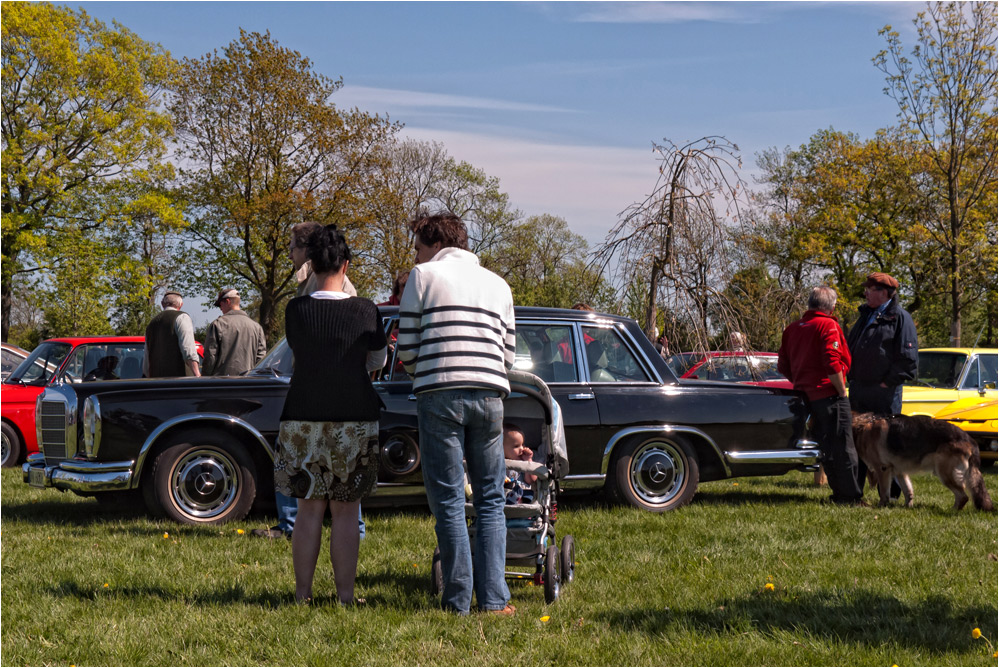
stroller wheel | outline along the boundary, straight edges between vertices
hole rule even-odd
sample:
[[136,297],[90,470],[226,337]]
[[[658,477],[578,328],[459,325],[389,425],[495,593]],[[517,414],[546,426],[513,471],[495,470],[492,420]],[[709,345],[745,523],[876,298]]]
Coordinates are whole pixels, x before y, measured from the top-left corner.
[[436,547],[432,558],[431,573],[431,591],[433,596],[440,596],[443,591],[443,577],[440,552],[439,548]]
[[564,584],[570,584],[574,579],[574,566],[575,562],[574,545],[574,540],[572,535],[567,535],[563,537],[561,544],[560,564],[561,570],[561,579]]
[[560,588],[559,561],[560,557],[558,550],[554,545],[547,547],[544,568],[544,587],[546,603],[550,604],[558,599]]

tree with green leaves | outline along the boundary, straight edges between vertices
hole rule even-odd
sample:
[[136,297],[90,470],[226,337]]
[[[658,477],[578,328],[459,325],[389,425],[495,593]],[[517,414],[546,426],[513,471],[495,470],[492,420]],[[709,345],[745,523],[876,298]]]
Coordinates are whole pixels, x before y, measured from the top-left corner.
[[589,245],[583,237],[572,232],[564,219],[548,214],[540,214],[514,224],[491,250],[482,255],[483,264],[503,277],[511,287],[515,304],[567,308],[578,302],[585,302],[599,309],[608,307],[614,302],[614,291],[601,274],[589,262]]
[[876,66],[887,75],[886,93],[898,103],[901,125],[922,145],[933,175],[940,214],[939,223],[931,229],[932,240],[945,252],[951,318],[950,337],[952,345],[962,344],[962,313],[967,303],[967,276],[963,266],[966,254],[996,253],[996,248],[987,246],[987,230],[995,228],[995,208],[982,217],[980,204],[997,191],[997,19],[994,2],[947,3],[928,2],[927,9],[914,19],[918,42],[907,57],[899,33],[889,25],[880,30],[888,45],[873,59]]
[[314,71],[312,62],[297,52],[280,46],[269,34],[241,32],[239,37],[221,50],[196,59],[185,59],[171,105],[186,167],[180,171],[191,213],[192,258],[186,268],[186,284],[191,291],[210,295],[221,286],[239,287],[256,298],[252,307],[271,342],[279,335],[280,306],[295,293],[296,285],[288,250],[291,226],[304,220],[338,224],[353,247],[366,248],[365,230],[376,212],[375,174],[384,168],[378,147],[392,137],[398,127],[382,117],[337,108],[330,100],[343,83]]
[[171,129],[170,117],[161,107],[161,93],[176,73],[175,61],[157,45],[146,42],[116,22],[111,28],[81,12],[48,3],[4,2],[2,34],[2,192],[0,199],[2,214],[2,278],[0,282],[1,337],[7,340],[15,283],[33,273],[48,272],[42,282],[58,280],[50,271],[72,271],[71,264],[56,264],[66,256],[60,235],[83,241],[93,230],[120,223],[123,200],[107,196],[123,185],[149,183],[158,177]]

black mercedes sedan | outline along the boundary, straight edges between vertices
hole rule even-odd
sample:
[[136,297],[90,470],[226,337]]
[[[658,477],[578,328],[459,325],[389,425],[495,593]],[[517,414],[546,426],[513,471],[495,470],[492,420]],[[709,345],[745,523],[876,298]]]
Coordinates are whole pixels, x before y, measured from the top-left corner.
[[[804,438],[805,404],[795,391],[731,383],[677,379],[632,319],[593,312],[529,307],[516,308],[517,368],[536,375],[547,384],[564,426],[569,468],[561,483],[563,490],[601,490],[616,500],[655,512],[676,509],[692,500],[699,482],[751,475],[781,475],[791,470],[814,470],[820,457],[816,444]],[[151,512],[191,524],[218,523],[243,518],[256,503],[272,503],[272,460],[282,407],[293,365],[292,353],[282,340],[254,370],[241,377],[185,378],[98,381],[54,385],[39,397],[36,414],[40,449],[23,467],[24,482],[37,487],[53,487],[103,499],[141,497]],[[380,480],[374,501],[405,504],[423,495],[415,400],[410,382],[392,351],[374,383],[385,404],[381,420]],[[507,414],[528,424],[527,435],[541,428],[536,416],[525,415],[520,393],[515,392],[507,402]],[[391,349],[399,319],[396,307],[381,308]]]

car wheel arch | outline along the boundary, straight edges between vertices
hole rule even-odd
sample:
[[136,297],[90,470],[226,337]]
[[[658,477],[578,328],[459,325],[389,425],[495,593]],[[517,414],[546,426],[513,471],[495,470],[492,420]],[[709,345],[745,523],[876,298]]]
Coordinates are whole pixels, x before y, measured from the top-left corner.
[[208,429],[220,429],[238,440],[246,446],[250,455],[258,466],[272,463],[274,458],[273,448],[263,435],[255,428],[244,420],[225,414],[196,414],[176,417],[161,424],[146,438],[137,457],[131,487],[136,489],[141,482],[146,485],[152,468],[151,464],[159,453],[168,447],[180,434]]
[[694,449],[703,468],[718,467],[724,472],[723,477],[731,477],[731,470],[716,442],[708,435],[699,429],[684,425],[645,425],[630,427],[620,430],[608,441],[604,451],[601,466],[601,474],[607,479],[611,462],[618,448],[637,439],[645,439],[672,434],[676,434],[685,437]]

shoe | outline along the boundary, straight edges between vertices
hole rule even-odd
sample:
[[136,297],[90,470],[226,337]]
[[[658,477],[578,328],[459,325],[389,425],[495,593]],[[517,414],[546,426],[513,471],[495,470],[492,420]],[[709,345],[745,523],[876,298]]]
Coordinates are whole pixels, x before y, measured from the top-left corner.
[[486,614],[508,617],[514,616],[516,612],[516,608],[512,604],[507,603],[504,608],[500,609],[491,610],[485,611],[488,613]]
[[292,532],[285,532],[277,526],[275,526],[268,529],[254,529],[251,531],[251,535],[265,538],[275,539],[284,537],[290,540],[292,536]]
[[339,601],[339,604],[344,607],[362,607],[366,606],[366,599],[358,597],[354,597],[351,601],[343,602],[345,601]]

